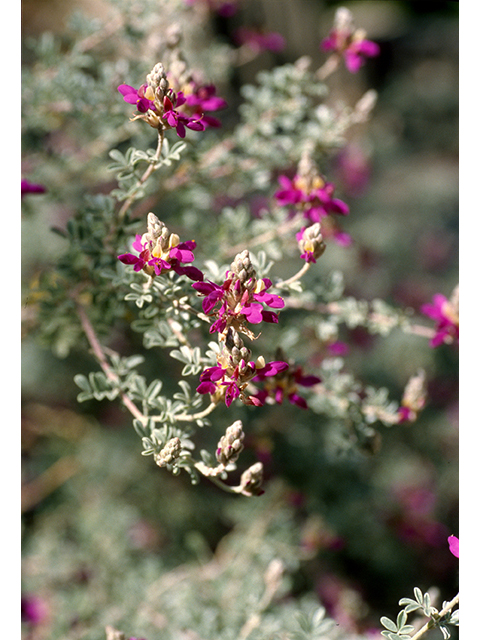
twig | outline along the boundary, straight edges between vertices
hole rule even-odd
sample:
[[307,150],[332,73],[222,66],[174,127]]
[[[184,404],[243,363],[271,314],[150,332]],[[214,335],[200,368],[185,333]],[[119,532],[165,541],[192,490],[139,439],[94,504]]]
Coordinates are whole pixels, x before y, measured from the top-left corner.
[[21,492],[21,508],[22,514],[35,506],[74,475],[76,474],[80,466],[77,459],[73,456],[69,455],[59,459],[38,477],[22,487]]
[[448,612],[452,610],[454,606],[458,604],[459,600],[459,594],[457,594],[455,598],[446,604],[442,610],[432,618],[418,631],[412,636],[411,640],[417,640],[425,634],[429,630],[439,622]]
[[189,422],[197,420],[202,418],[208,415],[216,408],[217,404],[212,402],[207,408],[200,412],[195,414],[179,414],[174,416],[175,420],[180,421],[185,421]]
[[[119,378],[112,370],[105,356],[105,354],[96,335],[92,325],[83,307],[77,303],[77,312],[81,322],[84,332],[95,356],[106,376],[110,380],[115,383],[119,383]],[[122,401],[131,414],[144,425],[147,423],[148,419],[137,407],[133,402],[123,391],[120,395]]]
[[310,268],[312,263],[306,262],[305,263],[302,268],[293,276],[286,280],[278,282],[274,286],[278,288],[282,288],[287,286],[300,279]]
[[316,72],[316,76],[319,80],[323,81],[337,69],[340,61],[340,57],[336,54],[332,54],[325,62]]
[[[285,305],[287,308],[298,309],[304,309],[310,311],[315,311],[322,314],[326,314],[337,315],[343,311],[336,302],[324,304],[316,304],[308,301],[291,298],[285,298]],[[406,333],[408,333],[431,339],[435,336],[435,329],[421,324],[409,324],[398,327]],[[368,319],[381,324],[382,320],[388,321],[389,317],[376,312],[372,312],[368,314]]]

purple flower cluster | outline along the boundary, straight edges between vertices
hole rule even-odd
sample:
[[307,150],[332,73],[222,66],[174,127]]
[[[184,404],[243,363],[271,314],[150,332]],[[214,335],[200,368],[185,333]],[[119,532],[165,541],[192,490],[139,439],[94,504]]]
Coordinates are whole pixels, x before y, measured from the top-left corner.
[[[138,90],[129,85],[123,84],[118,87],[118,91],[122,94],[125,102],[135,105],[140,115],[135,117],[144,119],[156,128],[175,129],[178,136],[184,139],[187,129],[202,131],[209,127],[218,127],[222,125],[218,119],[205,113],[219,110],[227,107],[226,101],[216,95],[216,89],[214,85],[199,85],[190,81],[182,90],[175,91],[171,88],[161,90],[156,93],[153,87],[145,82]],[[165,75],[164,85],[168,87]]]
[[267,278],[257,279],[253,268],[251,264],[248,251],[238,255],[227,272],[223,283],[219,285],[210,281],[198,282],[192,285],[198,292],[205,297],[202,303],[204,314],[216,316],[216,319],[210,328],[210,333],[226,334],[230,327],[251,336],[251,331],[247,328],[245,323],[258,324],[262,322],[278,323],[278,313],[264,309],[263,304],[275,309],[280,309],[284,307],[284,300],[279,296],[268,292],[273,283]]
[[187,101],[182,91],[177,93],[169,89],[167,94],[163,98],[162,105],[156,100],[152,88],[145,83],[137,90],[129,85],[122,84],[118,88],[119,92],[123,95],[125,101],[131,104],[135,104],[138,111],[142,114],[146,114],[150,111],[157,116],[157,118],[162,124],[164,128],[171,128],[175,129],[178,136],[184,138],[186,134],[186,128],[198,131],[202,131],[206,128],[202,120],[202,115],[199,117],[191,117],[179,110]]
[[450,299],[441,294],[435,294],[433,297],[433,304],[423,304],[420,311],[435,321],[435,334],[430,343],[432,347],[436,347],[444,343],[451,344],[459,341],[459,315],[458,292],[458,286],[453,293]]
[[222,98],[216,95],[216,88],[213,84],[205,85],[197,85],[191,82],[190,92],[185,91],[186,99],[185,106],[185,110],[189,112],[192,117],[196,117],[205,127],[213,127],[217,128],[221,126],[221,122],[216,117],[209,115],[205,115],[206,112],[213,112],[224,109],[228,106],[226,101]]
[[224,397],[226,406],[229,407],[235,398],[241,397],[243,403],[258,406],[264,405],[264,400],[257,395],[251,396],[246,396],[244,391],[249,381],[257,376],[261,376],[264,379],[269,376],[274,376],[288,368],[287,362],[274,361],[264,364],[264,366],[259,366],[252,361],[246,363],[243,359],[235,366],[228,365],[224,368],[219,365],[205,369],[200,376],[200,384],[197,388],[197,392],[201,394],[206,394],[208,393],[214,397]]
[[[231,272],[227,271],[226,278],[222,285],[218,285],[210,281],[196,283],[192,286],[201,294],[205,296],[202,305],[204,313],[209,315],[213,312],[218,319],[210,326],[210,333],[216,332],[223,333],[229,326],[243,324],[244,320],[252,324],[258,324],[263,321],[271,323],[278,323],[278,317],[277,313],[263,309],[262,303],[273,308],[284,308],[284,301],[280,296],[268,293],[268,289],[273,285],[269,279],[257,280],[254,288],[243,286],[240,280],[233,278]],[[218,309],[214,308],[220,305]]]
[[274,374],[274,377],[267,378],[264,372],[260,370],[253,379],[253,382],[263,382],[263,388],[254,395],[263,405],[268,397],[278,404],[282,404],[286,397],[290,403],[304,409],[308,408],[306,400],[298,394],[298,386],[311,387],[321,382],[321,380],[318,376],[304,374],[301,365],[294,368],[283,369]]
[[344,59],[346,68],[352,73],[356,73],[365,62],[364,57],[376,57],[380,52],[380,48],[378,44],[372,41],[366,39],[366,33],[361,29],[355,29],[353,25],[353,19],[350,11],[344,8],[339,8],[336,13],[334,27],[330,32],[327,38],[323,40],[320,46],[323,51],[335,53]]
[[[322,221],[322,234],[324,238],[332,237],[337,244],[344,246],[351,244],[351,237],[340,229],[336,222],[332,219],[332,214],[346,216],[350,212],[347,204],[334,196],[335,187],[333,183],[326,182],[319,174],[305,175],[297,174],[291,179],[284,175],[280,175],[278,179],[281,188],[275,192],[274,197],[281,206],[293,206],[295,211],[299,211],[313,224]],[[297,235],[297,240],[301,239]]]
[[280,205],[285,206],[292,205],[303,212],[304,216],[313,223],[322,221],[321,219],[331,214],[347,215],[349,212],[349,208],[347,204],[333,196],[335,189],[334,185],[325,181],[319,176],[309,179],[300,175],[295,175],[291,181],[286,175],[280,175],[278,180],[282,188],[275,193],[274,195]]
[[177,234],[170,233],[163,223],[151,212],[148,217],[149,224],[147,233],[142,236],[137,234],[132,246],[139,254],[128,253],[118,256],[119,261],[127,265],[133,265],[135,271],[143,271],[150,276],[158,276],[167,271],[172,270],[179,275],[184,275],[195,281],[203,280],[203,273],[198,269],[188,264],[194,261],[193,249],[197,246],[195,241],[180,242]]

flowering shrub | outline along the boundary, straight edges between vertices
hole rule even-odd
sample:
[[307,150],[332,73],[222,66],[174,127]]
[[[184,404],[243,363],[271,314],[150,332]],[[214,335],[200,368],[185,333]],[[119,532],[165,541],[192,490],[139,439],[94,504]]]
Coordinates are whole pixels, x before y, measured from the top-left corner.
[[[71,525],[89,550],[80,569],[65,568],[48,583],[71,579],[72,592],[90,584],[105,612],[83,609],[76,624],[68,611],[52,623],[51,592],[33,593],[40,583],[34,570],[35,544],[26,551],[27,594],[23,606],[26,629],[53,624],[59,637],[84,624],[93,639],[102,624],[108,640],[139,637],[284,638],[418,638],[436,625],[446,637],[458,623],[457,597],[435,609],[429,593],[416,588],[395,621],[382,616],[383,632],[367,628],[360,589],[316,572],[315,559],[327,550],[337,553],[331,564],[369,566],[376,585],[387,571],[402,575],[402,544],[408,539],[414,553],[432,552],[435,567],[459,552],[432,505],[415,505],[397,496],[433,494],[430,464],[419,470],[416,451],[408,460],[419,488],[389,486],[387,479],[367,490],[367,468],[386,478],[404,478],[401,462],[403,443],[434,422],[443,380],[434,372],[438,352],[455,363],[459,321],[458,286],[449,298],[436,291],[410,299],[399,279],[397,302],[373,270],[363,245],[360,209],[333,176],[335,163],[351,138],[365,136],[377,102],[377,92],[363,85],[355,103],[331,102],[329,82],[343,72],[342,84],[361,77],[361,68],[383,50],[356,27],[350,10],[338,8],[329,34],[319,46],[326,56],[318,70],[309,55],[263,71],[237,95],[228,78],[263,51],[284,52],[289,39],[254,28],[232,29],[231,47],[215,40],[214,21],[232,19],[241,3],[164,0],[161,10],[146,0],[133,11],[122,5],[118,18],[98,31],[77,15],[77,29],[83,33],[66,54],[46,37],[34,50],[38,60],[25,70],[25,139],[55,138],[73,153],[70,166],[61,153],[43,164],[32,143],[29,171],[41,184],[22,181],[22,193],[41,193],[62,203],[54,225],[64,252],[28,281],[26,332],[63,359],[75,359],[78,400],[106,424],[113,420],[118,438],[129,438],[124,422],[131,423],[133,437],[121,453],[101,430],[79,447],[78,463],[57,466],[43,487],[63,485],[71,474],[90,474],[98,492],[90,512],[85,486],[77,484]],[[102,474],[108,475],[118,497],[131,467],[139,477],[130,513],[118,507],[102,483]],[[143,494],[155,514],[166,513],[163,534],[141,518],[131,520]],[[128,568],[123,595],[109,595],[116,566]],[[67,522],[44,548],[68,550]],[[375,370],[371,344],[395,345]],[[406,622],[413,611],[428,618],[424,631]],[[96,537],[107,521],[113,543]],[[294,578],[311,586],[297,597]],[[180,564],[190,551],[202,564]],[[26,500],[26,511],[36,507],[34,490]],[[452,450],[452,434],[443,436],[443,448]],[[197,525],[208,543],[189,534]],[[69,196],[73,205],[66,216],[63,201]],[[61,106],[53,98],[59,93],[69,102]],[[81,173],[81,180],[69,180],[68,171]],[[230,535],[220,537],[222,517]],[[302,562],[313,561],[302,578]],[[43,90],[45,105],[34,104]],[[442,516],[454,527],[454,514]],[[105,409],[111,401],[122,409]]]

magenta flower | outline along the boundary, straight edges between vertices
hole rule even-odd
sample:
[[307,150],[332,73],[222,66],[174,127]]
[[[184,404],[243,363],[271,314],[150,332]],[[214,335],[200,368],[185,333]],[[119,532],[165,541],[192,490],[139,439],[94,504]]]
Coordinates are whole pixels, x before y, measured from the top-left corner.
[[311,387],[321,382],[321,379],[313,375],[304,375],[301,365],[289,370],[283,369],[273,376],[267,379],[263,371],[259,370],[253,380],[253,382],[264,382],[264,386],[255,396],[263,405],[268,397],[278,404],[282,404],[285,397],[293,404],[303,409],[307,409],[308,407],[306,400],[298,394],[298,385],[305,387]]
[[459,558],[459,538],[451,534],[448,538],[448,542],[450,551],[455,557]]
[[202,121],[202,116],[196,118],[194,117],[190,117],[179,111],[177,109],[187,102],[184,95],[181,91],[176,94],[170,90],[168,95],[165,96],[163,102],[164,109],[162,117],[168,124],[171,128],[175,128],[178,136],[184,138],[186,133],[185,128],[188,128],[192,130],[201,131],[205,130],[205,125]]
[[332,30],[329,35],[321,44],[321,48],[327,52],[334,52],[340,55],[344,58],[346,68],[352,73],[356,73],[365,62],[364,57],[374,57],[380,54],[380,48],[377,43],[365,39],[361,36],[352,35],[345,38],[345,35],[334,30]]
[[182,265],[185,263],[193,262],[194,258],[193,250],[196,246],[195,241],[187,241],[170,247],[166,250],[162,250],[158,246],[152,249],[147,242],[142,241],[142,237],[137,233],[136,238],[132,245],[133,249],[139,252],[139,256],[129,253],[123,254],[117,257],[122,263],[134,266],[134,271],[138,271],[143,270],[150,275],[160,275],[166,271],[171,269],[179,275],[185,275],[193,280],[203,280],[203,273],[195,267]]
[[196,389],[199,394],[209,394],[218,398],[224,397],[226,406],[229,407],[235,398],[240,397],[245,404],[252,404],[256,406],[263,406],[263,401],[257,396],[246,397],[244,390],[250,380],[255,376],[260,375],[264,378],[270,376],[274,376],[278,373],[288,368],[288,364],[284,362],[275,361],[267,363],[262,367],[258,367],[253,361],[247,363],[243,359],[233,370],[229,367],[225,368],[218,366],[211,367],[204,370],[200,376],[200,384]]
[[21,198],[28,194],[39,193],[45,193],[46,189],[43,185],[36,183],[32,183],[24,178],[21,182]]
[[149,213],[147,218],[148,222],[148,231],[143,236],[137,235],[132,247],[139,255],[128,253],[118,256],[119,261],[127,265],[133,265],[135,271],[143,270],[149,276],[158,276],[166,271],[173,270],[179,275],[185,275],[194,281],[203,280],[203,275],[200,270],[187,264],[194,261],[193,249],[197,246],[194,240],[180,243],[179,235],[169,232],[167,228],[153,213]]
[[342,7],[336,11],[333,28],[330,32],[328,37],[323,40],[320,47],[323,51],[334,53],[343,58],[347,69],[352,73],[356,73],[365,62],[364,58],[377,56],[380,52],[380,48],[378,44],[366,39],[366,34],[364,30],[354,28],[352,13],[347,9]]
[[260,279],[252,278],[246,283],[242,283],[232,271],[227,271],[224,283],[220,286],[210,281],[196,283],[192,285],[200,294],[206,296],[201,305],[206,315],[214,314],[218,319],[210,326],[210,333],[216,332],[223,333],[231,326],[239,330],[245,330],[242,326],[245,320],[252,324],[258,324],[263,321],[271,323],[278,323],[278,317],[276,313],[264,309],[262,303],[272,308],[283,308],[285,303],[280,296],[268,293],[268,289],[273,285],[269,279]]
[[186,94],[186,107],[191,111],[191,115],[196,117],[207,127],[221,127],[221,122],[216,118],[209,115],[205,115],[205,112],[211,112],[223,109],[228,106],[226,101],[222,98],[216,95],[216,87],[212,84],[208,85],[198,86],[194,85],[192,93]]
[[444,343],[450,344],[459,340],[459,312],[458,287],[456,287],[449,301],[443,294],[435,294],[433,297],[433,304],[428,303],[421,306],[421,312],[435,321],[435,334],[430,343],[431,347],[436,347]]
[[124,101],[130,104],[136,104],[138,112],[145,113],[150,109],[155,111],[155,103],[153,100],[154,96],[153,91],[147,84],[143,84],[138,90],[129,85],[123,84],[118,87],[118,90],[123,96]]
[[328,345],[327,348],[329,355],[334,356],[342,356],[347,355],[349,351],[349,346],[345,343],[340,341],[336,341]]
[[282,189],[278,190],[274,195],[280,205],[285,206],[292,205],[298,210],[302,211],[305,217],[309,219],[312,223],[319,222],[325,217],[331,214],[347,215],[349,212],[349,208],[347,204],[333,196],[335,188],[333,184],[325,182],[319,175],[310,180],[297,174],[291,181],[286,175],[280,175],[278,179]]
[[259,52],[268,50],[274,52],[281,52],[285,47],[285,40],[281,34],[276,32],[268,32],[258,29],[239,27],[235,33],[234,38],[239,45],[245,45],[257,53]]
[[199,114],[195,117],[191,117],[179,110],[186,102],[186,98],[181,91],[176,93],[171,89],[168,90],[162,101],[156,98],[153,89],[149,85],[144,84],[137,90],[129,85],[123,84],[118,87],[118,91],[123,95],[124,101],[131,104],[135,104],[140,114],[133,119],[143,119],[156,128],[171,128],[175,129],[178,136],[184,139],[186,132],[186,128],[198,131],[202,131],[206,128],[206,124],[202,120],[203,114]]
[[21,620],[33,626],[36,626],[42,623],[48,616],[49,612],[47,602],[39,596],[33,595],[30,595],[21,597]]

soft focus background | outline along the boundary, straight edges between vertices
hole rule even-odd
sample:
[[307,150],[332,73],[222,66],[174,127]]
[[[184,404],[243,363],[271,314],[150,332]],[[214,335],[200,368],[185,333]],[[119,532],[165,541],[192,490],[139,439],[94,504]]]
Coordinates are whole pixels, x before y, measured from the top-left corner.
[[[238,570],[228,577],[239,593],[255,587],[249,573],[256,561],[268,564],[273,548],[284,558],[290,577],[286,601],[314,593],[339,625],[353,635],[378,631],[380,615],[396,618],[399,598],[412,595],[413,587],[438,589],[439,605],[456,594],[459,562],[448,552],[447,535],[458,534],[458,350],[445,345],[433,350],[425,339],[395,332],[387,339],[358,330],[345,331],[342,339],[351,346],[345,363],[363,383],[387,387],[399,398],[406,380],[419,366],[427,369],[429,402],[416,424],[383,430],[381,446],[372,454],[342,451],[326,428],[312,429],[319,415],[284,406],[260,412],[248,423],[252,461],[260,457],[267,468],[267,493],[260,499],[231,498],[206,481],[193,488],[186,477],[173,478],[142,455],[128,415],[111,402],[77,404],[73,375],[94,368],[88,355],[59,347],[55,354],[37,341],[34,314],[29,311],[36,279],[63,252],[63,241],[50,227],[64,227],[82,193],[107,192],[114,186],[104,172],[108,150],[122,141],[121,127],[129,127],[123,101],[112,94],[109,113],[91,112],[91,130],[79,129],[61,94],[55,107],[26,92],[22,106],[31,126],[23,132],[22,176],[47,186],[47,193],[29,195],[22,201],[22,397],[22,593],[29,608],[22,626],[22,638],[102,638],[106,623],[121,627],[129,637],[168,638],[169,611],[186,615],[185,627],[198,633],[184,638],[210,640],[201,630],[206,620],[194,617],[195,586],[214,590],[214,577],[201,567],[215,567],[225,577],[237,558]],[[371,86],[380,94],[371,122],[356,128],[332,166],[330,177],[352,212],[343,225],[355,240],[351,248],[329,246],[328,265],[344,272],[347,292],[359,298],[378,298],[415,312],[437,292],[449,297],[458,280],[458,2],[359,1],[345,4],[382,52],[352,77],[343,68],[328,80],[332,99],[353,103]],[[226,130],[238,122],[239,86],[254,82],[258,71],[308,55],[318,67],[325,59],[318,46],[329,30],[337,3],[317,0],[238,0],[236,13],[224,16],[212,10],[208,20],[213,35],[230,50],[238,47],[235,35],[239,27],[258,27],[281,34],[286,46],[279,52],[264,51],[239,65],[230,74],[218,67],[211,71],[230,106],[221,119]],[[36,70],[30,39],[49,38],[45,33],[68,34],[59,45],[68,48],[75,39],[75,29],[68,24],[76,8],[85,11],[88,20],[110,21],[110,5],[82,0],[71,3],[26,0],[22,1],[23,63],[27,74]],[[146,72],[156,63],[154,31],[142,55]],[[212,594],[211,602],[227,602],[231,616],[238,594]],[[162,360],[149,366],[172,366]],[[220,621],[212,604],[212,620]],[[158,212],[158,202],[146,206]]]

